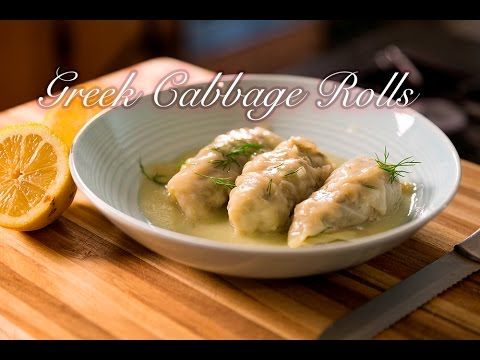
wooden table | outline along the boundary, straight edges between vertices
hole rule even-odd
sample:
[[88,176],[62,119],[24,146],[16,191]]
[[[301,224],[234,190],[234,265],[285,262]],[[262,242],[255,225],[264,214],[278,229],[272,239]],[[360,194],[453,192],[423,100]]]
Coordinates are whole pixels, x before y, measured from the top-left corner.
[[[476,229],[480,223],[480,166],[462,160],[463,175],[460,189],[448,208],[401,246],[362,265],[335,273],[292,280],[260,281],[221,276],[189,268],[151,252],[123,234],[101,215],[82,194],[78,192],[73,204],[63,217],[45,229],[28,233],[0,229],[0,338],[162,338],[239,339],[314,338],[336,319],[435,260]],[[442,294],[379,335],[379,339],[426,338],[480,338],[480,273],[476,273]],[[188,69],[193,81],[210,80],[211,72],[166,57],[145,62],[132,67],[140,72],[135,84],[148,92],[163,75],[175,69]],[[42,111],[32,102],[0,113],[0,125],[42,120]],[[117,84],[124,79],[129,68],[99,79],[102,83]]]

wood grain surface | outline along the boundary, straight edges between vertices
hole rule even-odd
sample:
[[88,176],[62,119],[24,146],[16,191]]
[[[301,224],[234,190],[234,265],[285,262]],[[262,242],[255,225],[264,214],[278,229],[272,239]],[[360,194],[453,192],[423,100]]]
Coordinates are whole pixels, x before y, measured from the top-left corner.
[[[289,280],[260,281],[221,276],[186,267],[149,251],[122,233],[97,211],[82,194],[78,193],[70,209],[56,222],[44,229],[26,234],[0,228],[0,338],[19,339],[121,338],[202,339],[297,339],[314,338],[336,319],[367,301],[441,256],[477,228],[480,223],[480,166],[462,160],[463,175],[460,189],[449,207],[402,245],[360,266],[326,275]],[[381,339],[480,339],[480,272],[459,283],[377,336]],[[148,61],[98,79],[103,84],[117,84],[124,79],[128,71],[134,68],[140,72],[134,84],[148,92],[163,75],[175,69],[183,68],[190,72],[192,82],[211,79],[211,72],[168,58],[161,58]],[[43,113],[33,101],[0,114],[0,125],[42,120]]]

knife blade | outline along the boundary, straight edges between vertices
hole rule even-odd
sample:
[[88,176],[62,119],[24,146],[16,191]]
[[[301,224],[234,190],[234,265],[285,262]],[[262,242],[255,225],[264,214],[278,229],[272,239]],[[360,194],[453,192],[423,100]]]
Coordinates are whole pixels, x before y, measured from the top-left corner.
[[453,251],[445,255],[399,283],[334,323],[321,334],[319,340],[348,339],[369,339],[390,326],[419,307],[469,275],[480,270],[480,228],[461,243],[455,246]]

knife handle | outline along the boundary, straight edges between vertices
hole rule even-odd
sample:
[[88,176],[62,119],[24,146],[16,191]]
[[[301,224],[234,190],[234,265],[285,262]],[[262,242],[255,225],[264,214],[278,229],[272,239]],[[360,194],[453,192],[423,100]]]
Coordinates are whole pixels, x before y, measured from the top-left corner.
[[476,262],[480,262],[480,229],[479,229],[471,235],[465,240],[461,243],[454,246],[454,251],[467,258]]

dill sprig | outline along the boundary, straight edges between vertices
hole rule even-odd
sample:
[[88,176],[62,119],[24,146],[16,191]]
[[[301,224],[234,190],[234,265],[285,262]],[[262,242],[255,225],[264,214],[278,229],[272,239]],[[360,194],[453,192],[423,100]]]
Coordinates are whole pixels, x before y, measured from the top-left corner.
[[264,146],[262,144],[254,143],[244,143],[242,144],[237,146],[229,153],[226,156],[234,157],[242,155],[250,155],[256,151],[260,149]]
[[282,176],[286,177],[296,174],[302,167],[303,169],[303,166],[298,167],[297,169],[290,171],[284,175]]
[[224,186],[227,188],[232,189],[236,186],[234,182],[233,182],[231,178],[229,178],[215,177],[197,173],[195,173],[196,175],[210,179],[214,184]]
[[220,148],[212,148],[212,150],[219,152],[223,157],[223,159],[212,160],[211,162],[216,168],[220,168],[223,170],[230,170],[232,164],[236,164],[240,168],[241,166],[236,159],[240,156],[250,156],[256,151],[262,148],[263,146],[262,144],[254,143],[244,143],[234,147],[231,151],[227,153],[223,152]]
[[422,162],[412,160],[413,156],[408,157],[403,159],[397,163],[388,163],[388,159],[390,155],[385,146],[384,150],[383,159],[382,161],[377,154],[375,160],[379,168],[385,171],[389,174],[389,178],[390,184],[399,179],[397,177],[403,177],[405,173],[409,173],[409,171],[403,170],[399,170],[399,168],[404,167],[413,166]]
[[142,173],[146,178],[155,183],[159,185],[166,185],[167,181],[165,178],[167,177],[161,174],[157,173],[156,173],[153,175],[149,175],[146,171],[143,164],[142,163],[141,159],[139,159],[139,165]]
[[216,168],[220,168],[225,171],[225,170],[229,171],[231,167],[231,166],[234,162],[238,167],[241,167],[239,163],[233,158],[227,157],[223,158],[225,159],[220,159],[212,160],[211,162]]
[[267,195],[270,196],[271,194],[271,192],[273,180],[271,177],[267,186]]
[[178,161],[176,165],[177,170],[179,171],[185,163],[186,163],[187,159],[182,159]]

